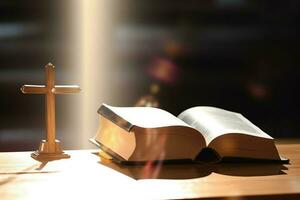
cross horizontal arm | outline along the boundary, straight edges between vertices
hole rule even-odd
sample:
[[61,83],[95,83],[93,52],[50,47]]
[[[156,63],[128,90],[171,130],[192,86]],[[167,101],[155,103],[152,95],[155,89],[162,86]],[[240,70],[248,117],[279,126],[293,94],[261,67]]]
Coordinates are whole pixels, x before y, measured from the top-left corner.
[[62,85],[58,85],[56,86],[52,89],[52,92],[55,94],[64,94],[79,93],[80,91],[80,87],[76,85],[70,85],[66,86]]
[[21,88],[22,93],[27,94],[43,94],[47,93],[47,90],[45,86],[43,85],[23,85]]

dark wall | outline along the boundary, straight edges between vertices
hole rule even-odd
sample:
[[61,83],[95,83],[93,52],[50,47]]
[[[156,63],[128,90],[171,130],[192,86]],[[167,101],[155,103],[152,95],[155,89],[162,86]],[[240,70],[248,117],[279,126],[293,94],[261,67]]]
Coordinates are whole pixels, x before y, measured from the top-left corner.
[[[159,102],[161,107],[177,115],[183,110],[196,105],[211,105],[239,112],[243,114],[260,127],[274,137],[299,137],[298,94],[299,65],[300,61],[299,52],[300,42],[299,36],[300,1],[231,1],[221,0],[214,1],[128,1],[132,7],[126,8],[132,12],[126,12],[119,25],[119,32],[116,45],[122,62],[134,67],[143,75],[136,83],[141,79],[146,79],[143,86],[132,99],[132,104],[140,95],[150,94]],[[160,91],[154,94],[149,88],[153,84],[159,85]],[[163,70],[167,71],[166,75],[156,75]],[[166,78],[173,75],[173,79]]]
[[[114,57],[118,62],[128,84],[136,89],[129,94],[123,93],[130,98],[119,103],[124,106],[135,105],[143,99],[158,103],[161,107],[176,115],[185,109],[198,105],[211,105],[239,112],[243,114],[273,137],[300,137],[298,98],[299,56],[300,41],[299,37],[300,5],[298,0],[276,1],[256,1],[244,0],[234,1],[218,0],[192,1],[169,0],[159,1],[133,0],[119,1],[115,0],[118,15],[113,34]],[[0,102],[1,107],[0,118],[0,151],[31,150],[36,149],[36,144],[43,138],[44,120],[44,104],[42,96],[30,95],[25,98],[19,91],[21,84],[40,84],[44,81],[43,66],[50,61],[60,67],[58,82],[64,82],[65,71],[73,68],[64,59],[71,52],[71,43],[65,38],[69,30],[62,13],[73,2],[51,1],[27,1],[1,0],[0,7]],[[75,143],[68,148],[77,148]],[[58,105],[62,102],[67,100],[60,99]]]
[[[0,92],[1,96],[0,101],[1,108],[0,115],[0,151],[28,150],[32,150],[36,148],[40,140],[44,138],[44,97],[41,95],[22,95],[19,88],[24,84],[44,84],[44,67],[49,61],[61,67],[58,70],[60,74],[64,71],[63,58],[68,52],[68,46],[64,39],[63,34],[66,30],[60,15],[63,4],[58,1],[40,1],[26,0],[22,1],[12,0],[4,0],[0,2]],[[61,75],[57,76],[57,80],[62,81]]]

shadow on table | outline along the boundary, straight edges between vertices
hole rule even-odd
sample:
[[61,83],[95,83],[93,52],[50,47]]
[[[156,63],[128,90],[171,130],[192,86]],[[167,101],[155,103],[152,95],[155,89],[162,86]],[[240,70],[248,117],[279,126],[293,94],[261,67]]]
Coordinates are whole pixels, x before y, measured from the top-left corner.
[[263,176],[278,175],[282,175],[287,174],[283,170],[288,170],[288,168],[282,164],[278,163],[253,163],[249,162],[237,163],[226,163],[208,164],[186,163],[153,163],[149,162],[142,165],[127,165],[116,163],[111,160],[103,158],[98,163],[115,170],[132,178],[137,179],[188,179],[206,177],[212,173],[216,173],[224,175],[235,176]]
[[31,174],[29,175],[38,174],[44,174],[55,173],[58,171],[50,171],[52,172],[46,171],[41,171],[47,164],[48,162],[44,161],[46,162],[42,162],[39,164],[35,164],[25,168],[21,169],[16,169],[15,171],[9,172],[0,172],[0,175],[6,176],[8,176],[3,179],[0,180],[0,186],[5,184],[10,183],[14,181],[18,178],[18,175],[26,175]]

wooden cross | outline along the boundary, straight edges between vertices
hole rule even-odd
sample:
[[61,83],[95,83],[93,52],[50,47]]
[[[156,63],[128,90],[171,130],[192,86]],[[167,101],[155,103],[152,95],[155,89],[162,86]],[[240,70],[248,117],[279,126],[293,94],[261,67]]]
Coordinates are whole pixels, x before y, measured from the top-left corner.
[[46,122],[46,140],[42,140],[38,150],[30,155],[37,160],[42,160],[46,159],[47,160],[51,159],[52,160],[65,158],[69,158],[70,156],[62,151],[61,144],[60,146],[60,141],[56,139],[55,132],[55,94],[65,94],[76,93],[80,92],[80,87],[76,85],[55,85],[55,67],[50,63],[45,66],[46,85],[23,85],[20,90],[25,94],[46,94],[45,100]]

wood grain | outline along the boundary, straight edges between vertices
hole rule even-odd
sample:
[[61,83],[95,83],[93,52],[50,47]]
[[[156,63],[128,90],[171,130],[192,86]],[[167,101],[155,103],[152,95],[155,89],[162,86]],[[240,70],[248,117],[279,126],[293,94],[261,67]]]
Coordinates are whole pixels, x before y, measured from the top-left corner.
[[300,144],[279,144],[277,146],[281,155],[290,158],[290,164],[285,165],[270,163],[227,163],[210,165],[188,164],[182,164],[154,165],[148,162],[146,165],[130,166],[119,165],[92,153],[96,150],[88,150],[68,151],[67,153],[71,154],[72,159],[40,163],[30,158],[30,152],[0,153],[0,199],[122,199],[180,199],[184,198],[213,199],[300,199]]

